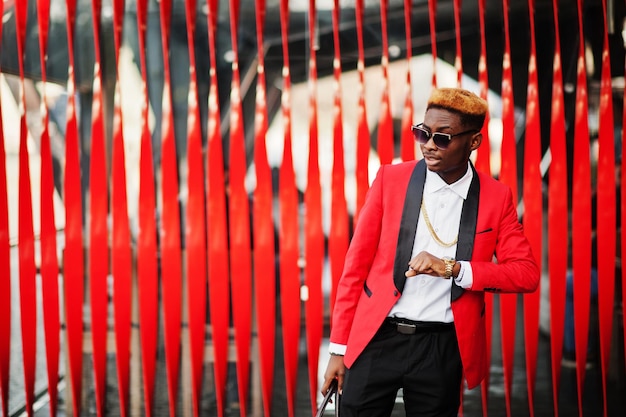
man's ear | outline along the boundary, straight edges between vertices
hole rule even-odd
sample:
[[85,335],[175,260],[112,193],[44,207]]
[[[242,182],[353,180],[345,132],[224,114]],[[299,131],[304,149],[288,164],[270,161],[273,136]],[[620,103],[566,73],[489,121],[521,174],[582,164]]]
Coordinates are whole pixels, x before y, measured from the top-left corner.
[[473,151],[477,149],[480,145],[482,142],[482,140],[483,136],[481,132],[475,133],[472,137],[470,145],[470,150]]

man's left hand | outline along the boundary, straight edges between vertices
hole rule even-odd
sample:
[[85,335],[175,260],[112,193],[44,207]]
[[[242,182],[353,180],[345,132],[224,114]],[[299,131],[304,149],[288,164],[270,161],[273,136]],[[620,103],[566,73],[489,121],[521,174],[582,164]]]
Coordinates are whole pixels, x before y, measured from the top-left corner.
[[420,274],[424,274],[439,277],[445,277],[445,264],[442,259],[425,251],[422,251],[412,258],[408,265],[409,267],[405,274],[406,277],[411,277]]

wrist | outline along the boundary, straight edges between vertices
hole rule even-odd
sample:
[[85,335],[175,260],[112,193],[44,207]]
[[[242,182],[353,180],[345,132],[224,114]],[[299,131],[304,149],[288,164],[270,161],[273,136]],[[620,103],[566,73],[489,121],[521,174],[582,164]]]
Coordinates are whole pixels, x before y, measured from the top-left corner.
[[452,278],[458,278],[459,275],[461,270],[461,263],[457,261],[455,261],[452,271]]
[[440,259],[444,262],[444,271],[443,276],[445,279],[449,279],[453,277],[454,275],[454,269],[457,265],[457,264],[456,260],[450,257],[446,256]]

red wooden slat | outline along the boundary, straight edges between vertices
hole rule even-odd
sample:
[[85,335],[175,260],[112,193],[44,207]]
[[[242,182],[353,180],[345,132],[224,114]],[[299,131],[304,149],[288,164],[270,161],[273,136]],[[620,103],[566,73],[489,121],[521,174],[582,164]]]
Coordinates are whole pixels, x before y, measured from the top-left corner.
[[342,272],[346,253],[349,242],[349,225],[347,205],[345,195],[345,173],[343,139],[343,117],[341,91],[341,59],[339,29],[339,0],[335,0],[332,12],[333,39],[334,45],[333,74],[334,81],[333,102],[333,158],[331,194],[331,221],[328,246],[331,272],[330,312],[333,308],[337,285]]
[[602,378],[604,416],[608,415],[609,400],[607,396],[608,373],[615,308],[615,274],[616,252],[616,196],[615,147],[611,67],[608,40],[608,30],[606,2],[602,0],[604,23],[599,112],[599,147],[597,181],[597,245],[598,291],[598,312],[600,359]]
[[[8,401],[10,366],[11,334],[11,279],[2,279],[0,282],[0,313],[5,319],[0,321],[0,400],[2,404],[1,412],[3,417],[8,417]],[[6,166],[6,157],[4,135],[1,106],[0,107],[0,274],[5,277],[10,278],[11,272],[9,229]],[[3,4],[0,4],[0,11],[2,11]],[[2,32],[0,22],[0,33]]]
[[575,345],[577,369],[578,406],[580,415],[582,415],[583,393],[588,340],[590,304],[591,266],[591,184],[589,138],[588,113],[588,99],[585,58],[585,45],[580,39],[584,39],[583,22],[583,9],[582,0],[578,0],[579,48],[577,71],[576,106],[574,128],[575,139],[574,144],[573,175],[573,194],[577,197],[573,199],[572,214],[572,252],[574,280],[574,305]]
[[365,201],[365,197],[369,186],[369,164],[370,142],[370,136],[367,117],[365,97],[365,62],[364,51],[363,28],[363,21],[364,7],[363,0],[356,0],[355,8],[358,46],[358,58],[357,69],[359,76],[359,81],[357,121],[356,172],[356,205],[353,223],[354,225],[358,220],[358,215]]
[[[293,170],[291,144],[291,135],[285,130],[285,141],[283,159],[279,175],[279,183],[280,215],[281,223],[279,232],[280,240],[280,254],[281,318],[283,337],[284,363],[286,378],[288,416],[293,417],[295,412],[295,396],[296,392],[300,326],[300,272],[298,264],[299,255],[298,218],[298,198],[295,186],[295,175]],[[283,109],[286,113],[285,118],[290,119],[289,110]],[[290,121],[285,121],[286,126],[290,126]]]
[[[112,153],[112,170],[111,206],[112,228],[111,251],[111,266],[113,277],[113,298],[114,320],[116,355],[116,368],[120,416],[125,417],[129,415],[130,351],[131,307],[131,272],[132,268],[130,240],[130,231],[128,215],[128,204],[126,188],[125,152],[122,125],[121,92],[119,79],[120,71],[118,65],[113,120]],[[116,60],[119,64],[119,55],[122,36],[122,29],[124,13],[124,0],[114,0],[113,5],[113,17],[114,43]]]
[[[43,316],[45,333],[46,361],[48,388],[48,393],[50,400],[50,412],[56,412],[58,400],[58,373],[60,346],[60,324],[59,301],[59,289],[58,285],[59,269],[57,254],[56,230],[53,200],[54,189],[50,141],[48,129],[44,127],[41,138],[41,263],[42,293],[46,295],[43,299]],[[43,118],[46,124],[48,119],[47,113]]]
[[509,0],[503,0],[503,11],[505,42],[505,47],[503,59],[502,99],[502,121],[503,125],[500,180],[511,188],[513,194],[514,204],[517,205],[517,169],[516,148],[515,121],[512,82],[511,52],[509,22]]
[[151,135],[148,120],[147,67],[145,52],[146,48],[147,0],[137,0],[137,16],[140,63],[142,82],[140,166],[139,171],[140,178],[138,211],[139,231],[137,242],[137,265],[139,300],[139,311],[142,369],[144,394],[144,408],[147,416],[152,416],[154,412],[154,394],[157,349],[158,325],[158,277],[155,209],[156,205],[154,171]]
[[[516,142],[513,95],[509,23],[509,0],[503,0],[503,11],[505,42],[505,47],[503,59],[502,100],[502,113],[503,134],[501,152],[501,165],[500,180],[512,189],[514,204],[517,205],[517,181]],[[501,294],[500,299],[500,313],[502,344],[502,355],[504,371],[504,384],[507,415],[510,415],[511,397],[515,336],[517,294]]]
[[[11,279],[2,279],[0,282],[0,315],[6,319],[0,321],[0,400],[2,417],[8,417],[8,401],[10,366],[11,334]],[[2,106],[0,106],[0,275],[6,277],[11,277],[10,247],[9,232],[6,162],[6,158],[3,121],[2,112]],[[0,14],[4,15],[4,1],[0,5]],[[2,20],[0,20],[0,42],[2,39]]]
[[125,0],[112,0],[113,16],[113,23],[114,45],[114,51],[116,59],[116,62],[119,62],[119,57],[120,49],[122,42],[124,15],[125,4]]
[[461,31],[461,6],[462,0],[454,0],[453,5],[455,28],[456,53],[455,58],[455,68],[457,72],[457,87],[461,88],[462,86],[463,67],[462,62],[462,54]]
[[401,139],[401,160],[408,161],[415,159],[415,144],[411,130],[411,126],[413,123],[413,106],[412,93],[411,70],[412,51],[411,28],[412,0],[404,0],[404,13],[405,29],[407,61],[406,88],[406,93],[403,110],[400,135]]
[[[478,68],[480,91],[480,97],[488,101],[488,96],[489,86],[488,81],[485,26],[485,0],[478,0],[479,14],[480,40],[481,38],[479,64]],[[482,131],[482,139],[481,144],[476,153],[475,165],[476,169],[491,175],[490,159],[490,151],[489,124],[490,116],[488,111],[485,119]],[[485,293],[485,314],[486,336],[487,346],[491,346],[492,341],[493,319],[493,293]],[[488,399],[490,378],[488,374],[481,384],[481,390],[482,412],[485,417],[488,415]],[[487,357],[487,363],[491,364],[491,350],[488,348]]]
[[60,323],[58,279],[59,275],[59,267],[57,255],[56,229],[53,200],[54,188],[51,147],[48,126],[48,119],[47,96],[45,84],[47,80],[46,61],[48,46],[49,14],[49,0],[38,0],[37,5],[41,74],[43,84],[42,95],[42,108],[41,159],[40,185],[41,229],[41,273],[42,291],[46,296],[42,299],[46,354],[46,363],[50,417],[55,416],[58,403],[58,376],[60,345]]
[[218,6],[217,0],[209,0],[207,17],[210,63],[210,82],[207,139],[208,143],[207,158],[208,162],[207,183],[207,212],[208,246],[207,250],[208,264],[209,308],[211,320],[213,351],[214,387],[216,393],[218,417],[223,417],[225,409],[229,331],[230,300],[229,295],[229,268],[225,181],[224,170],[223,150],[220,125],[220,112],[217,86],[216,33]]
[[105,132],[103,109],[102,84],[100,61],[100,30],[101,0],[92,0],[92,8],[94,45],[94,56],[95,62],[94,71],[91,130],[90,178],[89,231],[89,278],[92,346],[93,354],[94,387],[96,400],[96,414],[102,417],[105,413],[106,391],[106,370],[108,315],[108,291],[107,287],[108,265],[108,233],[107,226],[108,204],[108,183],[106,163]]
[[382,95],[378,126],[377,145],[379,157],[381,164],[387,164],[391,163],[394,157],[394,140],[393,123],[391,111],[390,94],[389,88],[390,83],[389,76],[389,53],[387,24],[388,4],[388,0],[380,0],[381,19],[382,55],[381,61],[382,75]]
[[[479,16],[480,36],[481,40],[478,72],[480,89],[480,97],[487,101],[489,88],[488,80],[486,44],[485,25],[485,0],[478,0],[479,12]],[[476,169],[491,175],[490,160],[490,153],[489,124],[490,116],[488,111],[482,131],[483,138],[480,146],[476,152],[476,158],[475,165]],[[485,295],[491,297],[491,293]]]
[[[531,49],[528,67],[528,77],[525,138],[524,157],[524,180],[523,199],[525,208],[523,218],[524,229],[529,241],[540,271],[541,270],[543,230],[542,181],[540,168],[541,158],[541,138],[537,65],[534,14],[535,16],[534,0],[528,0],[529,13]],[[539,332],[539,318],[540,288],[532,293],[524,294],[524,332],[527,386],[529,410],[531,416],[535,416],[534,397],[536,378],[537,356]]]
[[22,344],[24,379],[25,406],[27,415],[32,416],[33,412],[36,359],[36,280],[36,273],[34,247],[33,219],[29,166],[29,154],[27,148],[28,135],[25,114],[22,114],[20,123],[19,180],[19,215],[18,228],[19,250],[20,304]]
[[308,169],[307,176],[308,180],[304,198],[306,208],[305,227],[305,282],[308,289],[308,297],[305,301],[308,369],[310,399],[312,415],[315,414],[318,389],[318,370],[319,354],[323,329],[323,308],[322,277],[324,250],[324,235],[322,225],[322,208],[319,160],[317,102],[317,62],[315,50],[316,46],[316,30],[317,17],[315,0],[310,0],[308,16],[309,24],[309,147]]
[[28,129],[26,121],[26,105],[24,75],[24,66],[27,16],[25,3],[17,2],[15,6],[15,14],[20,83],[19,82],[20,100],[19,106],[20,110],[19,175],[19,192],[18,241],[19,283],[22,345],[24,380],[25,408],[28,417],[33,415],[36,361],[36,336],[37,320],[35,251],[32,201],[28,144]]
[[[230,198],[229,203],[230,225],[231,271],[242,270],[247,271],[251,266],[250,223],[248,194],[245,185],[245,177],[247,168],[244,138],[243,113],[241,100],[238,43],[239,16],[240,4],[239,0],[230,0],[230,17],[232,49],[233,53],[230,112],[230,149],[229,172]],[[251,331],[251,318],[252,286],[250,274],[241,273],[233,273],[231,278],[235,332],[235,340],[237,348],[237,371],[240,411],[242,417],[246,417],[249,377],[249,366]]]
[[267,157],[266,136],[268,127],[264,52],[264,35],[266,4],[265,0],[255,0],[255,12],[258,54],[256,102],[255,107],[255,147],[254,156],[257,185],[254,192],[253,217],[254,241],[254,271],[264,271],[255,275],[255,298],[257,321],[257,329],[259,340],[261,383],[264,415],[271,416],[274,372],[276,321],[276,285],[275,244],[274,227],[272,209],[273,201],[272,177]]
[[428,0],[429,18],[430,31],[431,51],[433,62],[432,85],[433,88],[437,87],[437,59],[438,55],[437,50],[436,22],[437,10],[437,0]]
[[[493,338],[492,336],[493,330],[493,314],[494,310],[493,306],[494,302],[494,294],[485,294],[485,316],[486,338],[486,346],[491,347]],[[489,393],[489,389],[490,375],[488,374],[481,384],[481,393],[482,415],[485,417],[488,415]],[[487,366],[491,368],[491,348],[489,348],[487,354]]]
[[264,34],[266,5],[264,0],[256,0],[257,43],[258,47],[258,71],[255,116],[255,152],[254,156],[257,181],[257,186],[254,193],[253,217],[254,221],[254,270],[264,272],[255,276],[255,301],[257,309],[257,317],[261,366],[261,383],[264,413],[269,416],[271,412],[274,372],[276,321],[276,284],[275,243],[274,227],[272,210],[273,193],[271,172],[267,158],[266,136],[268,127],[264,53]]
[[312,413],[315,414],[318,386],[317,382],[319,355],[323,329],[323,307],[322,276],[324,252],[324,237],[322,221],[322,204],[319,161],[317,101],[317,86],[316,27],[317,17],[315,0],[309,0],[309,7],[309,123],[309,158],[308,162],[307,185],[304,198],[306,207],[305,230],[306,237],[305,250],[305,280],[309,292],[306,302],[306,325],[309,379],[309,388]]
[[80,415],[81,407],[82,381],[84,274],[83,241],[82,226],[82,199],[80,175],[77,116],[75,99],[74,46],[76,7],[76,0],[66,0],[67,14],[68,70],[68,82],[67,95],[68,99],[65,138],[65,173],[64,180],[65,224],[65,248],[63,257],[64,279],[65,320],[66,322],[69,378],[72,397],[72,412],[76,415]]
[[192,383],[192,396],[194,416],[200,416],[200,403],[202,392],[202,382],[205,339],[206,299],[205,293],[206,279],[206,219],[204,203],[204,179],[203,158],[197,83],[195,49],[196,11],[196,0],[186,0],[186,9],[187,35],[190,66],[189,71],[190,80],[188,98],[187,140],[188,182],[188,191],[186,233],[186,246],[188,310]]
[[[457,87],[462,88],[462,78],[463,74],[462,57],[461,28],[460,11],[461,13],[461,0],[454,0],[453,4],[453,8],[455,31],[455,45],[456,49],[455,53],[455,60],[454,64],[457,72]],[[463,388],[460,393],[461,398],[460,403],[459,415],[463,417],[463,399],[464,393]],[[463,387],[463,381],[462,384]]]
[[281,296],[281,315],[288,416],[295,416],[295,408],[299,347],[301,313],[300,308],[300,272],[298,261],[300,255],[299,248],[299,235],[298,195],[295,183],[295,175],[293,165],[291,126],[291,85],[288,44],[289,40],[289,15],[288,0],[280,0],[281,33],[283,52],[283,91],[281,101],[284,141],[283,158],[279,173],[280,225],[280,274]]
[[181,269],[182,265],[180,245],[180,221],[178,172],[174,128],[174,120],[172,108],[171,74],[169,61],[171,14],[172,0],[163,0],[159,2],[160,8],[161,40],[163,54],[164,84],[163,88],[161,128],[162,136],[162,156],[161,160],[162,184],[162,210],[160,235],[161,253],[161,275],[165,353],[165,361],[170,415],[175,415],[178,393],[180,350],[182,280]]
[[[0,400],[2,417],[8,417],[8,401],[10,366],[11,334],[11,279],[2,279],[0,282],[0,315],[6,319],[0,321]],[[11,277],[10,250],[9,231],[6,165],[6,158],[3,121],[2,112],[2,106],[0,106],[0,275],[6,277]],[[4,2],[0,3],[0,14],[4,15]],[[0,20],[0,42],[2,38],[2,20]]]
[[[120,415],[124,417],[129,415],[130,338],[131,318],[131,276],[132,266],[130,240],[130,231],[127,206],[125,160],[124,141],[121,124],[122,120],[121,108],[117,105],[115,109],[112,154],[112,184],[111,199],[112,221],[112,242],[111,265],[113,277],[113,298],[117,380],[120,405]],[[120,91],[115,92],[119,98]]]
[[[626,218],[626,170],[621,166],[626,156],[626,149],[623,145],[623,138],[622,140],[620,164],[620,215],[620,219]],[[626,234],[622,232],[620,223],[620,242],[621,248],[620,259],[623,260],[626,256]],[[622,268],[621,280],[622,294],[622,300],[626,300],[626,268]],[[626,137],[626,124],[622,123],[622,138]],[[622,120],[626,120],[626,105],[624,107]],[[624,102],[626,102],[626,87],[623,93]],[[624,352],[626,357],[626,344],[624,342]],[[626,332],[624,334],[624,341],[626,342]],[[625,75],[626,73],[626,59],[625,61]]]
[[548,201],[548,233],[550,292],[550,321],[553,405],[555,416],[558,416],[558,401],[563,343],[565,312],[566,284],[568,245],[569,238],[568,221],[567,151],[566,146],[563,83],[561,60],[558,11],[558,0],[553,0],[553,6],[555,34],[555,49],[553,65],[553,73],[550,142],[551,162],[549,170]]

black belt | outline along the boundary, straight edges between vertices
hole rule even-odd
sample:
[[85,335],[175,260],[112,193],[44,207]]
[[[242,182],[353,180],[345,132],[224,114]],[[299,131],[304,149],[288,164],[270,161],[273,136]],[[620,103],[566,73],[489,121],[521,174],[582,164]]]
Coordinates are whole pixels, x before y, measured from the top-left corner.
[[392,317],[387,317],[383,323],[387,326],[393,326],[398,333],[409,335],[417,333],[427,333],[449,331],[454,329],[454,322],[448,322],[415,321],[407,319]]

